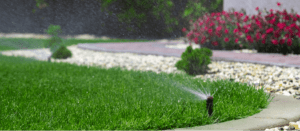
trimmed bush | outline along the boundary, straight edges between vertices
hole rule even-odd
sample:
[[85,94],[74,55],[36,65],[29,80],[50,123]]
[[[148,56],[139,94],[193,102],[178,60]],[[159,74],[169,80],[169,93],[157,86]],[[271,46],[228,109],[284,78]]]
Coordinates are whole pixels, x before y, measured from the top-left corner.
[[175,64],[175,68],[176,66],[178,70],[182,70],[186,72],[188,74],[193,76],[201,74],[207,73],[208,68],[208,64],[212,63],[210,57],[212,56],[212,52],[210,49],[206,48],[195,49],[193,50],[191,46],[188,46],[185,52],[184,52],[181,57],[183,59],[179,61]]
[[65,59],[72,56],[72,55],[71,51],[67,49],[64,45],[61,46],[57,49],[59,50],[57,50],[53,53],[51,57],[57,59]]

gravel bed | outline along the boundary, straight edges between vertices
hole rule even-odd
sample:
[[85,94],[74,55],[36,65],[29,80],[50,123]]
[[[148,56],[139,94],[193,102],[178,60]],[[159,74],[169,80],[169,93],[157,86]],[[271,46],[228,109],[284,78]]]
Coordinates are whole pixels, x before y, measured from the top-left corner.
[[[223,79],[227,79],[234,78],[236,82],[246,83],[249,85],[254,85],[256,89],[260,89],[263,85],[265,88],[265,92],[271,92],[276,94],[280,94],[292,97],[296,99],[300,100],[300,85],[299,87],[300,79],[300,69],[294,68],[284,68],[273,66],[268,66],[256,64],[247,63],[231,62],[217,61],[213,61],[209,66],[210,70],[209,69],[210,74],[202,75],[198,75],[194,78],[209,78],[212,80]],[[158,73],[164,72],[169,73],[184,73],[176,69],[175,63],[181,59],[177,57],[167,57],[151,55],[142,55],[131,53],[115,53],[94,51],[77,48],[77,45],[76,45],[66,47],[72,52],[73,56],[71,58],[63,59],[51,59],[52,62],[66,62],[81,65],[96,66],[100,66],[105,68],[109,68],[113,67],[118,66],[125,69],[132,70],[152,71]],[[2,55],[11,56],[23,56],[29,58],[33,58],[44,61],[47,61],[47,58],[51,55],[50,48],[44,48],[42,49],[16,50],[8,51],[4,51],[0,52]],[[294,129],[292,128],[287,128],[290,126],[284,126],[286,127],[274,128],[269,130],[284,129]],[[293,123],[292,121],[290,125],[296,124],[300,125],[300,121]]]

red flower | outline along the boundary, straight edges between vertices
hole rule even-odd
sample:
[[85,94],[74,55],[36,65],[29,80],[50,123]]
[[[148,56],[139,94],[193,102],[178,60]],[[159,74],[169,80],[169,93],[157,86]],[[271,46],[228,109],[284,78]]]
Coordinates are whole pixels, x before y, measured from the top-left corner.
[[292,45],[292,40],[289,38],[287,41],[287,45],[290,46]]
[[229,40],[229,38],[227,37],[223,39],[225,40],[223,41],[228,42]]
[[204,36],[201,40],[201,44],[202,44],[206,41],[206,37]]
[[187,35],[187,37],[190,37],[193,33],[191,30]]
[[290,18],[287,14],[284,18],[285,20],[289,20]]
[[185,32],[186,30],[186,28],[182,28],[182,32]]
[[260,37],[263,39],[267,38],[266,37],[266,34],[264,34]]
[[211,32],[214,30],[210,29],[208,31],[209,33],[213,33]]
[[298,32],[297,35],[300,39],[300,32]]
[[287,32],[288,31],[291,29],[291,26],[285,26],[287,27],[283,30]]
[[222,30],[222,26],[219,26],[215,29],[218,31]]
[[270,29],[267,29],[266,33],[268,34],[273,32],[273,28],[268,28]]
[[239,39],[237,37],[235,40],[235,43],[238,43]]
[[203,25],[203,22],[199,22],[199,26]]
[[275,22],[275,18],[274,18],[268,22],[271,24],[273,24]]
[[240,13],[240,17],[244,16],[244,14],[242,13]]
[[282,4],[278,2],[277,1],[277,5],[280,6]]
[[280,39],[280,43],[281,45],[284,44],[285,40],[286,39]]
[[270,12],[273,13],[273,9],[270,9]]
[[225,34],[228,34],[229,30],[228,32],[228,29],[225,29],[224,33],[225,31]]
[[196,37],[193,39],[195,43],[198,43],[198,37]]
[[256,35],[256,39],[259,40],[260,38],[260,33],[257,33]]
[[216,42],[212,42],[213,45],[216,46],[219,44]]
[[262,40],[262,43],[265,44],[265,40]]
[[251,40],[251,36],[249,35],[246,36],[248,41]]
[[261,29],[261,25],[260,20],[259,22],[257,19],[256,23]]
[[238,29],[234,29],[233,31],[234,33],[238,32]]
[[258,11],[259,9],[259,7],[256,7],[255,10]]
[[216,25],[214,23],[210,23],[209,27],[210,25],[210,27]]
[[245,29],[245,33],[248,33],[250,31],[247,29]]
[[246,22],[248,20],[248,16],[246,16],[243,21]]
[[270,41],[275,45],[279,44],[278,43],[277,40],[273,39]]

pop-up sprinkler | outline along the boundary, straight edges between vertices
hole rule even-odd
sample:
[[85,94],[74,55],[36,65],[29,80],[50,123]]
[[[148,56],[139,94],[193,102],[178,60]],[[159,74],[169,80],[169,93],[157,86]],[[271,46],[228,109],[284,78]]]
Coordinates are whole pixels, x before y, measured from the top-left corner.
[[214,97],[211,96],[207,97],[206,102],[206,108],[208,112],[208,115],[211,116],[213,111],[213,98]]
[[199,98],[201,99],[199,100],[206,100],[206,108],[208,112],[208,115],[211,116],[213,111],[213,95],[210,95],[210,93],[206,94],[200,91],[196,91],[191,89],[185,88],[187,87],[181,87],[185,90],[188,91],[193,94],[194,94]]

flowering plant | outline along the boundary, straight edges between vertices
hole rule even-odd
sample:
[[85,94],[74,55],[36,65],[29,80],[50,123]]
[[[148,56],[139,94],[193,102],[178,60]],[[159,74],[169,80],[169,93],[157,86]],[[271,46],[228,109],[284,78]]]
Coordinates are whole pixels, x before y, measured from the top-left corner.
[[[190,32],[186,35],[189,40],[193,41],[197,44],[201,44],[201,46],[206,47],[212,49],[230,49],[228,50],[237,49],[241,49],[244,45],[240,44],[241,42],[237,39],[241,37],[242,33],[235,30],[234,29],[235,22],[233,21],[241,21],[241,17],[245,14],[236,12],[227,13],[226,11],[221,12],[223,13],[218,13],[206,14],[202,17],[197,20],[194,24],[192,24]],[[187,28],[183,28],[182,31],[185,32]],[[211,44],[206,43],[211,41]],[[199,38],[200,37],[203,39],[199,40]]]
[[[295,54],[300,54],[299,45],[300,27],[295,23],[300,20],[300,15],[296,14],[291,14],[294,12],[288,14],[285,9],[283,12],[278,11],[274,14],[272,9],[270,10],[270,14],[267,10],[268,15],[261,17],[261,12],[257,6],[256,9],[259,12],[258,15],[253,15],[249,21],[247,15],[244,19],[245,25],[236,29],[239,32],[243,32],[246,36],[246,41],[250,43],[257,43],[253,44],[254,48],[259,52],[279,53],[283,53],[285,55],[292,52],[292,49]],[[279,6],[281,5],[278,1],[277,4]],[[298,38],[294,37],[298,35]]]

